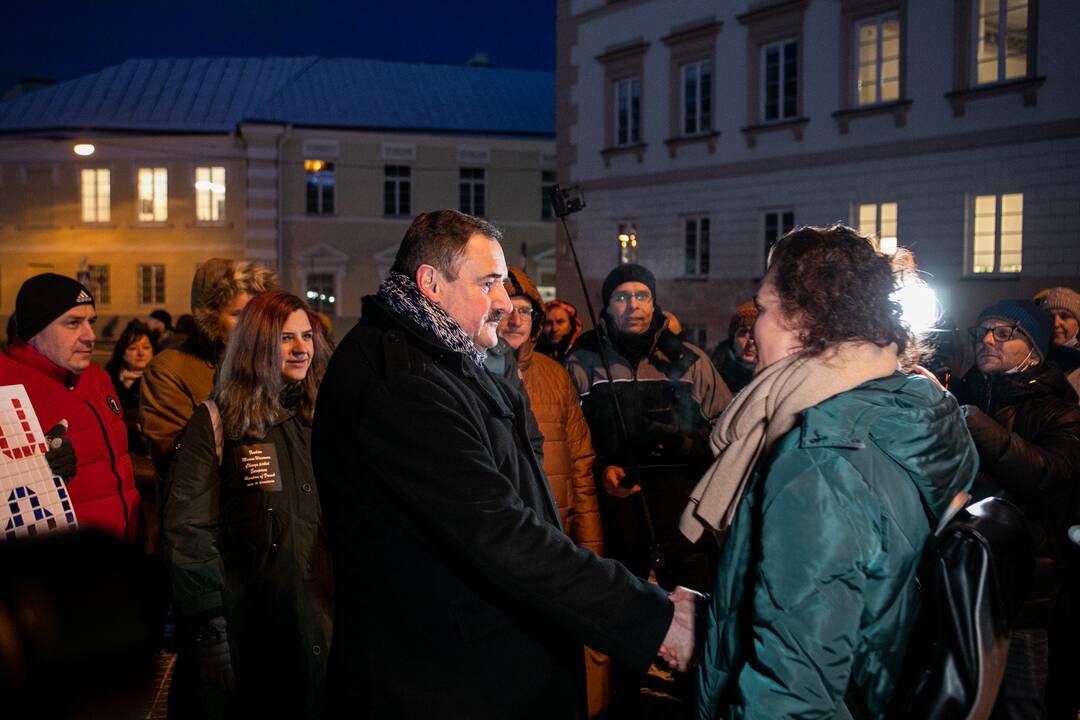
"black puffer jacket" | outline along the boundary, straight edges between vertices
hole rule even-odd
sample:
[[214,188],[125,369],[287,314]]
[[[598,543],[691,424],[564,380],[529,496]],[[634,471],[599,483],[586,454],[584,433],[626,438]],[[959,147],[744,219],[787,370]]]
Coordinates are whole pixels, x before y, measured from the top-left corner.
[[956,387],[957,398],[965,406],[975,406],[978,410],[968,409],[968,425],[981,458],[974,495],[1003,494],[1018,502],[1024,509],[1033,532],[1040,569],[1029,601],[1017,623],[1022,626],[1045,627],[1049,620],[1058,583],[1057,577],[1064,554],[1069,509],[1080,469],[1080,409],[1076,395],[1059,368],[1045,363],[1024,373],[984,375],[976,367],[967,373]]

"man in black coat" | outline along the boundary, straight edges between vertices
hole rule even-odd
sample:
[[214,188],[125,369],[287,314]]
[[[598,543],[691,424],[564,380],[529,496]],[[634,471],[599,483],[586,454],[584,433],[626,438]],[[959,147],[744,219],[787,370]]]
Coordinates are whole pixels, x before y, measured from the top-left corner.
[[339,344],[320,390],[313,431],[313,457],[335,569],[336,614],[328,680],[327,717],[583,718],[582,643],[586,643],[643,672],[659,652],[670,665],[685,667],[691,653],[696,595],[680,587],[671,596],[635,577],[620,565],[577,546],[562,533],[558,514],[527,433],[525,399],[519,391],[483,369],[484,351],[497,343],[496,325],[511,306],[502,284],[507,273],[498,230],[485,221],[447,209],[418,216],[406,233],[390,275],[376,295],[364,298],[362,321]]
[[1036,575],[1026,602],[1010,633],[1010,651],[1005,675],[994,711],[993,718],[1044,718],[1048,661],[1048,634],[1060,585],[1062,560],[1067,539],[1065,514],[1080,465],[1080,411],[1075,393],[1058,367],[1046,362],[1053,320],[1047,311],[1026,300],[1003,300],[985,309],[970,332],[976,349],[976,364],[956,388],[957,399],[964,405],[968,426],[979,454],[980,466],[973,495],[1004,495],[1022,506],[1030,528],[1037,557]]

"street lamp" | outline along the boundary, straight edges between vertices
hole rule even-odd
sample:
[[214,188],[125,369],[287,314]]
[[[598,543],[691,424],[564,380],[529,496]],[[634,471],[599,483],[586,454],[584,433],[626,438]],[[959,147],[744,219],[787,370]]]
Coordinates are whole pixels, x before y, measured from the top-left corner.
[[76,155],[85,157],[93,154],[96,148],[93,144],[87,143],[81,143],[73,145],[73,151]]

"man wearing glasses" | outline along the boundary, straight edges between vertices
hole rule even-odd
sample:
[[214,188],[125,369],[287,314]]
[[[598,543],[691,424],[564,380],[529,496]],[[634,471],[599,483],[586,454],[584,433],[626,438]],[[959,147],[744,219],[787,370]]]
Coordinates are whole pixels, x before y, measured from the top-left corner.
[[1006,670],[993,717],[1038,718],[1045,716],[1045,694],[1048,669],[1048,634],[1060,583],[1060,571],[1067,540],[1066,511],[1080,465],[1080,414],[1076,394],[1057,365],[1045,363],[1054,322],[1049,312],[1028,300],[1003,300],[985,309],[969,332],[974,346],[976,364],[957,385],[956,394],[965,412],[969,429],[979,453],[980,467],[973,491],[974,496],[998,495],[1010,498],[1025,510],[1037,559],[1036,575],[1025,604],[1010,634],[1010,651]]
[[[614,382],[610,382],[599,351],[600,338],[595,330],[582,334],[566,365],[578,392],[597,452],[596,473],[605,492],[600,494],[606,551],[644,579],[654,570],[660,586],[669,589],[679,585],[703,589],[711,586],[712,559],[706,557],[708,546],[694,547],[677,531],[678,520],[696,482],[713,459],[707,441],[714,420],[731,400],[731,394],[705,353],[673,332],[657,301],[655,276],[647,269],[637,264],[623,264],[612,270],[603,283],[601,319]],[[617,392],[622,419],[617,416],[611,393]]]

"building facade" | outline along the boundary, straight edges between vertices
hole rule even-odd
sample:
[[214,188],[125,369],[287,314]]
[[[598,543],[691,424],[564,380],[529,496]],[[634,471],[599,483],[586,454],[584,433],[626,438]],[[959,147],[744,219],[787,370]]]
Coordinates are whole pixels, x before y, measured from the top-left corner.
[[[658,300],[709,346],[723,339],[733,307],[754,295],[772,241],[792,226],[843,222],[875,235],[885,253],[900,245],[911,249],[947,315],[961,328],[972,322],[979,309],[998,297],[1027,297],[1046,285],[1080,286],[1080,73],[1067,43],[1080,24],[1080,5],[1027,0],[794,0],[703,2],[688,0],[561,0],[558,4],[557,99],[559,178],[582,186],[588,209],[572,217],[578,251],[592,291],[616,262],[635,260],[652,268],[659,279]],[[556,252],[561,287],[572,289],[573,266],[561,237]]]
[[546,287],[554,283],[554,224],[540,198],[555,176],[553,75],[544,72],[319,58],[212,58],[132,61],[0,103],[0,317],[11,314],[19,285],[29,276],[48,270],[83,278],[96,292],[105,337],[117,334],[126,320],[163,306],[175,315],[189,311],[191,277],[197,264],[213,256],[255,259],[279,269],[284,288],[299,294],[345,329],[360,315],[360,297],[377,289],[413,216],[449,206],[489,218],[504,230],[508,263],[525,266]]

